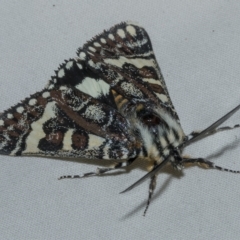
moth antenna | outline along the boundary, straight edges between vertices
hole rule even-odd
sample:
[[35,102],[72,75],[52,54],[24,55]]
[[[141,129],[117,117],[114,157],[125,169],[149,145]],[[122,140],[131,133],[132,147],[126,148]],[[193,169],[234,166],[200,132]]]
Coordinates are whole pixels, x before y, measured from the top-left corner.
[[235,113],[240,109],[240,103],[239,105],[222,117],[218,120],[202,131],[198,134],[197,134],[191,138],[192,139],[187,140],[178,147],[181,148],[191,144],[192,143],[209,134],[214,133],[214,131],[218,131],[217,130],[216,128],[228,119]]

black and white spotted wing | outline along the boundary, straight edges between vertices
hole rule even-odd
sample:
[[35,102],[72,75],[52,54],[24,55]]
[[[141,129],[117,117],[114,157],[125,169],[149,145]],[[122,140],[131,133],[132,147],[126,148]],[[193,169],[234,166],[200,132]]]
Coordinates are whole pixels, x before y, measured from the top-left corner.
[[[141,118],[147,123],[143,116],[147,109],[153,110],[153,105],[162,111],[167,111],[172,121],[179,129],[172,133],[171,138],[180,129],[180,139],[184,136],[178,122],[178,118],[170,99],[162,76],[154,55],[149,37],[143,28],[131,23],[122,23],[97,36],[78,50],[77,57],[64,62],[56,72],[45,89],[4,112],[0,120],[0,150],[1,154],[18,155],[27,155],[31,154],[38,155],[76,157],[106,159],[118,159],[122,160],[135,157],[147,152],[152,140],[144,144],[141,136],[146,129],[139,130],[137,118]],[[166,139],[161,139],[163,146],[167,145]]]
[[[85,92],[93,97],[105,102],[115,107],[117,104],[117,109],[121,111],[125,105],[132,104],[142,103],[146,105],[151,104],[159,105],[171,113],[174,118],[178,119],[177,115],[168,93],[167,88],[154,54],[149,36],[145,30],[141,27],[132,23],[126,22],[117,25],[97,36],[83,46],[83,48],[79,48],[77,54],[79,58],[70,61],[59,69],[57,73],[58,79],[53,78],[51,82],[52,86],[65,84],[69,84],[80,90]],[[77,71],[73,63],[75,60],[79,68]]]
[[1,154],[18,155],[39,155],[69,157],[76,157],[100,159],[125,159],[136,156],[136,152],[135,139],[130,135],[129,126],[126,120],[117,110],[110,106],[100,102],[86,94],[75,89],[70,86],[62,85],[61,87],[52,89],[46,89],[33,95],[14,107],[3,113],[0,122],[0,140]]

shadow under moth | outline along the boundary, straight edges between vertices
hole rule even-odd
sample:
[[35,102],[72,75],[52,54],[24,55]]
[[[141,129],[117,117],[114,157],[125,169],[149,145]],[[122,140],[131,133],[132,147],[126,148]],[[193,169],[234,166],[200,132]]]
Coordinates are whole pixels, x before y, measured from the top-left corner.
[[0,116],[0,154],[17,156],[26,155],[47,156],[65,158],[103,159],[112,161],[114,167],[104,168],[99,168],[95,171],[79,175],[68,175],[58,178],[80,178],[92,175],[97,175],[114,170],[127,167],[137,159],[150,162],[151,169],[147,174],[124,191],[130,190],[149,178],[150,180],[148,199],[144,214],[146,214],[156,184],[157,172],[168,163],[180,171],[185,163],[198,163],[207,167],[236,173],[240,172],[217,166],[212,162],[202,158],[193,158],[181,156],[184,147],[200,139],[220,131],[236,128],[240,125],[232,127],[218,127],[240,108],[240,104],[204,130],[185,135],[171,100],[163,77],[155,57],[149,37],[146,31],[140,25],[130,22],[123,22],[98,35],[77,50],[77,57],[65,61],[59,68],[43,90],[32,95],[4,112]]

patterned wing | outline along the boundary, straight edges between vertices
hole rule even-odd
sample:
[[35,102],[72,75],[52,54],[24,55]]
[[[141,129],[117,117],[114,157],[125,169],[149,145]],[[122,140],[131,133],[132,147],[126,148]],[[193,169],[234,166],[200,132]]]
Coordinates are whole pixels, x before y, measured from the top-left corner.
[[158,105],[170,113],[172,117],[179,121],[177,114],[172,103],[165,83],[153,51],[150,39],[146,31],[138,25],[130,22],[124,22],[113,27],[109,30],[99,34],[77,51],[78,58],[75,59],[78,65],[85,70],[83,75],[72,74],[70,78],[68,74],[69,69],[66,69],[66,65],[59,70],[58,79],[53,79],[50,84],[57,85],[68,84],[100,100],[117,108],[120,112],[132,104],[141,103]]
[[0,117],[0,153],[12,155],[38,155],[109,159],[125,159],[137,156],[142,146],[142,141],[132,125],[133,121],[127,120],[128,109],[133,106],[137,107],[141,104],[159,106],[170,114],[178,122],[178,117],[172,104],[165,83],[154,55],[149,37],[143,28],[135,24],[127,22],[117,25],[94,38],[77,51],[78,57],[67,61],[61,65],[44,90],[33,95],[14,107],[6,111]]
[[135,140],[130,133],[129,125],[125,118],[112,106],[101,102],[78,90],[66,85],[62,85],[51,89],[51,86],[37,93],[26,99],[21,103],[4,112],[1,116],[0,121],[0,153],[10,155],[38,155],[68,157],[76,157],[100,159],[127,159],[136,156],[136,151]]

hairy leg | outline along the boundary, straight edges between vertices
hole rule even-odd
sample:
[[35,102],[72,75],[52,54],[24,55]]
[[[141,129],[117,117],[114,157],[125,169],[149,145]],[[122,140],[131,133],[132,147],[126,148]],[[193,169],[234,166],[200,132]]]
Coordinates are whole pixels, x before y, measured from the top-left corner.
[[[203,137],[203,138],[206,137],[210,136],[216,133],[228,130],[231,130],[236,128],[240,128],[240,124],[237,124],[231,127],[229,126],[226,126],[215,129],[204,136]],[[200,133],[202,132],[200,131],[194,131],[189,134],[187,136],[188,140],[191,136],[191,138],[196,136]]]
[[110,171],[123,168],[128,166],[134,162],[136,158],[132,158],[134,159],[130,159],[124,162],[120,162],[115,164],[113,167],[105,168],[98,168],[93,172],[83,173],[85,174],[79,175],[64,175],[58,178],[59,180],[69,178],[71,179],[76,178],[81,178],[90,176],[94,176],[103,174]]
[[182,161],[183,165],[185,163],[197,163],[201,165],[205,165],[209,168],[217,169],[223,171],[234,173],[240,173],[240,171],[233,170],[221,167],[217,165],[216,165],[212,162],[203,158],[183,158]]
[[[147,204],[145,208],[143,216],[145,216],[150,204],[154,191],[156,187],[156,182],[157,176],[156,174],[152,176],[150,181],[148,195],[148,199]],[[155,160],[153,168],[156,166],[157,166],[157,162]]]

